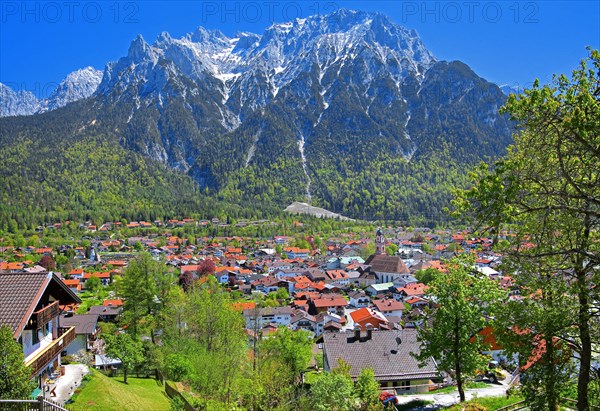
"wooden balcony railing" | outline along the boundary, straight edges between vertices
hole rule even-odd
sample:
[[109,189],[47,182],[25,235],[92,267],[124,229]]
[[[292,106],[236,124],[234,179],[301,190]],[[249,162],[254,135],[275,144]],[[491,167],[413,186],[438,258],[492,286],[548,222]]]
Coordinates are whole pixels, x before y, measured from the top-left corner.
[[43,348],[33,357],[25,362],[25,365],[32,367],[32,376],[36,375],[52,362],[75,338],[75,327],[71,327],[67,328],[58,328],[58,338],[54,339],[50,344]]
[[56,301],[33,313],[30,319],[29,328],[34,329],[38,329],[42,328],[45,324],[49,323],[52,319],[59,316],[59,301]]

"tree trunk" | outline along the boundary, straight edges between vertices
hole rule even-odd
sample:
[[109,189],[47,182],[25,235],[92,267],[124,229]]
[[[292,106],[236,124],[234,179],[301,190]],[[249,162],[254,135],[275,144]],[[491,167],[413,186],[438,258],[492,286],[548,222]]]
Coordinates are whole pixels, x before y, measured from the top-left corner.
[[[590,333],[590,327],[589,286],[586,280],[586,274],[583,257],[578,255],[577,267],[575,271],[577,280],[577,291],[579,303],[578,322],[579,335],[581,344],[580,361],[577,389],[577,407],[578,411],[589,411],[590,409],[588,394],[591,370],[592,345]],[[585,223],[582,241],[584,249],[589,249],[590,224],[589,217],[586,215],[584,222]]]
[[[551,370],[548,377],[546,379],[546,390],[548,410],[551,411],[558,411],[558,401],[556,389],[556,379],[555,370]],[[546,351],[544,361],[544,366],[552,368],[554,367],[555,353],[553,339],[551,336],[544,336],[546,347]]]
[[580,336],[582,347],[579,373],[578,378],[578,390],[577,407],[578,411],[589,411],[590,407],[588,395],[589,394],[588,390],[591,370],[591,341],[588,323],[582,323],[580,327]]
[[460,366],[460,364],[457,360],[456,365],[456,370],[457,386],[459,394],[460,400],[460,402],[464,402],[466,400],[465,395],[463,384],[463,380],[462,373]]
[[127,368],[123,368],[124,376],[124,383],[127,384],[128,384],[127,380],[128,374],[128,370]]
[[455,321],[454,336],[454,346],[455,362],[455,366],[457,385],[458,390],[460,398],[460,402],[464,402],[466,400],[465,395],[463,384],[463,379],[461,365],[460,361],[460,357],[459,338],[460,338],[459,331],[459,320],[457,317]]
[[[588,396],[588,392],[591,369],[591,341],[589,323],[589,311],[588,290],[585,289],[585,273],[578,273],[578,280],[582,280],[579,285],[578,295],[579,299],[579,334],[581,346],[580,359],[580,363],[577,388],[577,407],[578,411],[589,411],[590,408]],[[579,278],[583,275],[583,279]]]

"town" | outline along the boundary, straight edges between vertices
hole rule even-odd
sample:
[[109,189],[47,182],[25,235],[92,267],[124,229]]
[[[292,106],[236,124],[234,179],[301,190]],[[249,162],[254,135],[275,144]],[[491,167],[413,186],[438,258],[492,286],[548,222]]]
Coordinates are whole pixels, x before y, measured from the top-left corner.
[[[89,25],[48,14],[57,7],[23,3],[23,12],[54,21],[33,25],[8,3],[9,23],[3,17],[0,104],[0,410],[21,411],[270,411],[571,411],[600,411],[600,66],[598,2],[510,4],[487,3],[481,21],[471,12],[467,22],[454,3],[426,3],[401,16],[392,3],[352,2],[353,10],[325,3],[303,16],[301,2],[284,2],[285,22],[230,15],[229,10],[253,10],[230,1],[199,10],[213,17],[197,27],[199,2],[122,4]],[[26,84],[60,80],[42,95],[31,94]],[[393,22],[421,14],[421,20],[408,28]],[[432,48],[428,49],[415,28],[422,29]],[[586,48],[578,66],[572,58]],[[429,14],[437,24],[423,27]]]
[[[349,365],[351,378],[356,380],[364,368],[372,369],[378,390],[402,394],[430,393],[452,384],[432,359],[423,368],[412,355],[419,352],[416,330],[426,318],[425,312],[434,305],[427,293],[429,281],[438,273],[447,273],[447,262],[457,254],[473,255],[473,271],[493,281],[513,299],[521,298],[510,277],[497,270],[502,262],[502,254],[493,251],[493,238],[477,236],[469,231],[434,230],[427,228],[380,227],[370,232],[365,227],[327,237],[300,234],[310,222],[293,221],[297,234],[262,238],[238,236],[194,237],[195,233],[224,225],[217,221],[187,219],[162,222],[119,222],[97,225],[68,223],[81,238],[49,246],[43,242],[66,228],[62,223],[37,228],[35,234],[24,242],[2,239],[0,271],[1,322],[12,327],[13,336],[21,342],[26,365],[30,366],[39,393],[63,406],[75,392],[72,385],[73,377],[79,385],[84,374],[75,360],[83,361],[85,366],[115,373],[122,372],[122,361],[106,354],[105,334],[128,326],[121,286],[131,263],[144,254],[173,274],[172,278],[181,289],[200,287],[210,279],[229,295],[232,308],[241,316],[248,348],[284,328],[294,331],[304,330],[311,340],[311,367],[303,372],[331,371],[341,363]],[[490,326],[479,330],[486,341],[494,343],[483,354],[506,368],[493,374],[485,385],[475,385],[484,393],[487,385],[491,394],[505,393],[518,379],[519,371],[495,341]],[[252,224],[280,228],[275,222],[261,221]],[[498,380],[502,381],[499,388],[493,386]]]

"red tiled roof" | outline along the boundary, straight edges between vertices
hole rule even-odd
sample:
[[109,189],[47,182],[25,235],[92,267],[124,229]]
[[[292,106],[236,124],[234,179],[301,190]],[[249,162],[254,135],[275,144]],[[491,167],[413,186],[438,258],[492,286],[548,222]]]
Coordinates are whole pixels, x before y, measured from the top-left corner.
[[343,270],[326,270],[326,275],[332,280],[344,279],[348,278],[348,277],[347,273]]
[[84,273],[84,270],[81,268],[77,269],[73,269],[67,274],[72,275],[79,275]]
[[180,269],[182,274],[188,272],[194,272],[198,270],[199,266],[200,265],[184,265],[186,266],[181,266]]
[[398,289],[398,292],[403,292],[408,296],[419,296],[425,294],[429,287],[426,285],[422,283],[414,283],[416,284],[411,284],[404,287]]
[[8,270],[10,271],[21,270],[24,268],[24,264],[21,262],[0,262],[0,270]]
[[83,277],[84,279],[88,279],[92,277],[96,277],[101,279],[105,279],[110,278],[110,272],[94,272],[92,273],[85,273]]
[[256,307],[256,303],[251,301],[252,302],[237,302],[232,304],[232,308],[236,311],[241,311],[249,309],[253,309]]
[[127,265],[126,261],[122,260],[109,260],[107,263],[107,264],[120,267],[123,267]]
[[298,247],[285,247],[283,250],[284,252],[289,253],[289,252],[296,253],[307,253],[310,251],[307,249],[301,249]]
[[114,306],[116,307],[121,306],[123,305],[123,301],[120,299],[105,299],[103,302],[103,306]]
[[344,307],[348,305],[347,300],[341,296],[333,294],[331,295],[323,295],[319,298],[313,300],[315,307]]

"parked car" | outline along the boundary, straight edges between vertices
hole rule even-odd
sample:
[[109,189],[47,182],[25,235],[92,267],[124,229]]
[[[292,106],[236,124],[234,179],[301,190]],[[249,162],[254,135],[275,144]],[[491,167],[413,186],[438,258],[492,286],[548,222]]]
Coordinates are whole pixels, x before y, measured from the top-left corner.
[[486,378],[492,383],[496,383],[500,380],[504,380],[505,376],[502,372],[501,368],[498,362],[494,360],[489,362],[485,370],[481,370],[477,371],[475,381],[481,381]]

